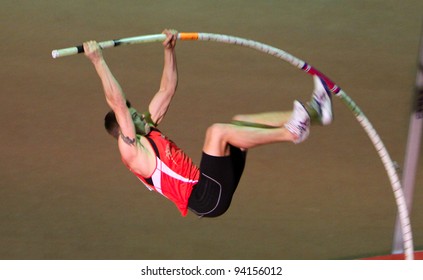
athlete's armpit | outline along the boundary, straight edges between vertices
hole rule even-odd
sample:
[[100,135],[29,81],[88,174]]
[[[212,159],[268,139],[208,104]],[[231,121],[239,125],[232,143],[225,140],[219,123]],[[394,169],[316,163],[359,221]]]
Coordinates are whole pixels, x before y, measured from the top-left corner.
[[131,146],[134,146],[136,141],[136,139],[135,138],[131,138],[127,136],[126,136],[121,132],[120,131],[120,135],[123,141],[127,144]]

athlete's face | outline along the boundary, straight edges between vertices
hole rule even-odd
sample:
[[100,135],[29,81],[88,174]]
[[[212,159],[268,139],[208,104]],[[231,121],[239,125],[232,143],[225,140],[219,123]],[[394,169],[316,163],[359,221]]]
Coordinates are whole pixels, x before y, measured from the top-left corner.
[[144,124],[139,113],[135,109],[131,107],[130,109],[129,107],[129,111],[131,115],[136,131],[142,131],[144,128]]

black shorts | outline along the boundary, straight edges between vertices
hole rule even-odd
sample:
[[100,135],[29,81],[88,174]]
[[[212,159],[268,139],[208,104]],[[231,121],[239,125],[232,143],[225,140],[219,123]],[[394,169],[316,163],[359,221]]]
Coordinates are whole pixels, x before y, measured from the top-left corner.
[[221,157],[211,156],[203,152],[202,158],[200,164],[200,173],[201,173],[199,181],[194,187],[189,199],[188,208],[194,213],[202,217],[216,217],[225,213],[229,207],[243,172],[245,166],[246,156],[246,152],[242,151],[238,148],[230,146],[230,155]]

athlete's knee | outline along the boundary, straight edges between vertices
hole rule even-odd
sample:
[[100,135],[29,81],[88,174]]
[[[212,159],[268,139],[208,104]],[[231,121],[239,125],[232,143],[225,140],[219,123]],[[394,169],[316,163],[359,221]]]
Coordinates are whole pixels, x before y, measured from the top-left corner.
[[223,139],[227,129],[227,124],[217,123],[216,123],[207,128],[206,137],[208,139]]
[[234,115],[232,118],[233,121],[247,121],[249,120],[248,115],[240,114],[236,114],[238,115]]

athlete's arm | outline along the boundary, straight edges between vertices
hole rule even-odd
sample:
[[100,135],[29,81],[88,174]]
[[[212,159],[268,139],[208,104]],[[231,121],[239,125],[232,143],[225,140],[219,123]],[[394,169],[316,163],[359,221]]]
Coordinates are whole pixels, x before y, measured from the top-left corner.
[[165,41],[163,42],[164,50],[164,64],[162,76],[159,91],[155,95],[151,101],[149,105],[149,112],[151,113],[151,117],[154,123],[157,125],[160,123],[168,110],[171,101],[176,91],[177,86],[178,82],[177,69],[176,55],[175,50],[177,35],[177,30],[167,30],[167,29],[162,32],[167,36]]
[[121,87],[111,72],[103,57],[102,52],[97,42],[93,41],[84,43],[84,50],[85,54],[92,62],[101,80],[103,87],[107,103],[114,112],[121,131],[121,134],[118,140],[119,142],[119,146],[122,157],[129,161],[136,156],[137,150],[136,145],[137,147],[136,134],[135,129],[131,114],[126,105],[126,97]]

